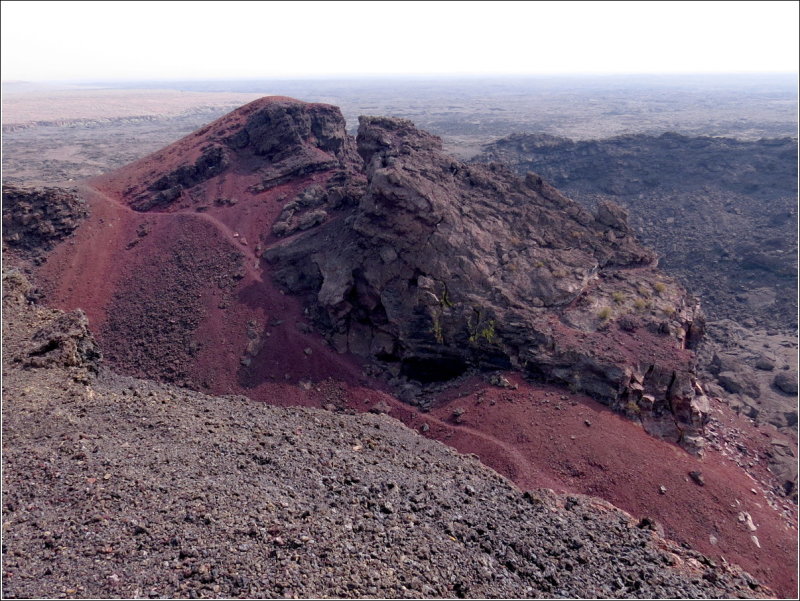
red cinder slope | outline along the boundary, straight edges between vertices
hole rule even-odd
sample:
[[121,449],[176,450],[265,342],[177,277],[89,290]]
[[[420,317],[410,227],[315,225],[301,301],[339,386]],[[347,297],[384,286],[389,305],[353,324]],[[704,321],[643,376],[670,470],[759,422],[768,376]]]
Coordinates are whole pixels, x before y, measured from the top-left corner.
[[[41,271],[53,304],[67,308],[80,307],[86,310],[110,361],[121,371],[225,393],[245,391],[252,396],[272,399],[277,396],[302,403],[295,391],[300,379],[321,379],[334,373],[351,381],[361,372],[352,360],[333,353],[312,330],[297,300],[279,292],[259,254],[276,240],[271,227],[282,213],[290,228],[305,229],[338,217],[361,177],[353,140],[345,135],[344,120],[338,108],[274,96],[253,102],[167,147],[124,168],[87,182],[82,189],[92,214],[70,243],[57,248]],[[297,208],[287,219],[285,205],[294,202]]]

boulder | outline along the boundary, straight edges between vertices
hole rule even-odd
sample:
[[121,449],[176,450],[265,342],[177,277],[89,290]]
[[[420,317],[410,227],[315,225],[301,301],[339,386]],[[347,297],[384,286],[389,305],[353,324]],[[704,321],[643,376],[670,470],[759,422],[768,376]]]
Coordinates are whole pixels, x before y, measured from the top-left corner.
[[775,367],[775,361],[767,356],[762,355],[756,359],[754,365],[757,369],[765,371],[773,371]]
[[752,374],[745,371],[722,371],[717,375],[717,379],[722,386],[727,392],[735,394],[744,394],[754,399],[758,399],[761,393],[760,386],[756,378]]
[[796,395],[798,391],[798,382],[797,373],[792,371],[782,371],[775,376],[773,380],[773,385],[782,392],[788,395]]

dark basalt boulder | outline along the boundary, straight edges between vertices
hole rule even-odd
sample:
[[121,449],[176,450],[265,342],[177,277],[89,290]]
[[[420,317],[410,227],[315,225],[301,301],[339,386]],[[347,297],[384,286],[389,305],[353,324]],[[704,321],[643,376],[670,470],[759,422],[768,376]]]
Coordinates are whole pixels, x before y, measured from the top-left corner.
[[798,380],[796,372],[782,372],[776,375],[773,381],[774,386],[787,395],[796,395],[798,392]]
[[367,188],[348,217],[328,223],[266,252],[278,281],[290,292],[304,294],[319,326],[337,349],[382,360],[393,374],[424,382],[448,380],[470,369],[517,369],[589,392],[617,409],[641,420],[650,431],[693,447],[698,444],[706,410],[693,381],[692,354],[686,349],[703,325],[696,301],[655,269],[656,255],[635,241],[621,208],[606,202],[594,216],[532,173],[522,180],[502,165],[466,165],[444,154],[439,138],[418,130],[407,120],[378,117],[361,117],[357,149],[366,166]]
[[4,269],[2,274],[4,315],[10,313],[22,321],[13,326],[30,328],[29,338],[22,344],[6,340],[7,326],[11,329],[11,324],[3,321],[4,353],[25,368],[58,368],[67,369],[76,381],[86,382],[100,370],[102,358],[100,350],[89,328],[87,316],[79,309],[69,312],[37,308],[35,304],[39,294],[26,275],[16,269]]

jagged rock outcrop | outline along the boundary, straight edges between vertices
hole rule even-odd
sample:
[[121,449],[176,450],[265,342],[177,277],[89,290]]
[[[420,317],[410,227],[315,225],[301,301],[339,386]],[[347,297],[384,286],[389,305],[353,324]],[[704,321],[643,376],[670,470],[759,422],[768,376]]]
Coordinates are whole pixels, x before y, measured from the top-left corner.
[[[233,169],[239,177],[243,173],[259,175],[258,181],[250,186],[250,192],[256,194],[302,177],[335,169],[349,170],[360,164],[353,139],[346,134],[344,118],[338,108],[330,105],[299,103],[292,99],[276,97],[254,102],[196,132],[188,140],[195,139],[198,144],[187,149],[187,143],[182,145],[179,165],[164,175],[155,170],[125,190],[125,197],[134,209],[142,211],[175,209],[183,204],[196,205],[206,198],[204,184]],[[171,156],[169,148],[155,155],[156,160]]]
[[3,242],[12,247],[36,254],[52,249],[55,244],[71,235],[88,213],[87,205],[75,192],[57,188],[26,188],[8,185],[3,185],[2,190]]
[[273,264],[275,277],[291,292],[306,294],[318,324],[338,350],[381,359],[395,375],[425,382],[451,379],[471,368],[516,369],[571,385],[642,421],[647,430],[696,449],[707,410],[702,392],[694,383],[691,348],[702,334],[702,318],[696,301],[657,271],[655,255],[637,242],[628,227],[624,211],[611,203],[602,204],[595,216],[567,198],[532,173],[522,180],[501,165],[467,165],[443,154],[440,140],[399,119],[369,117],[360,119],[358,150],[366,165],[367,189],[348,218],[334,221],[267,251],[265,257]]
[[84,312],[80,309],[62,314],[46,326],[38,331],[33,335],[23,363],[30,367],[48,367],[52,366],[84,368],[91,372],[97,372],[101,358],[101,353],[88,327],[88,320]]
[[645,243],[663,255],[662,267],[703,299],[704,308],[713,319],[729,318],[750,325],[787,330],[794,336],[797,326],[797,139],[784,138],[750,141],[728,138],[667,133],[660,135],[625,135],[607,139],[578,141],[542,134],[513,134],[487,145],[475,161],[501,161],[522,174],[533,169],[586,208],[610,199],[630,209],[632,225]]
[[3,272],[3,307],[16,317],[21,316],[38,318],[42,325],[32,331],[30,337],[18,346],[12,344],[4,349],[14,360],[25,368],[58,368],[67,369],[75,380],[84,381],[99,372],[102,356],[99,348],[88,326],[88,320],[84,312],[79,309],[70,312],[52,311],[32,305],[37,296],[36,291],[26,276],[16,269],[10,269]]

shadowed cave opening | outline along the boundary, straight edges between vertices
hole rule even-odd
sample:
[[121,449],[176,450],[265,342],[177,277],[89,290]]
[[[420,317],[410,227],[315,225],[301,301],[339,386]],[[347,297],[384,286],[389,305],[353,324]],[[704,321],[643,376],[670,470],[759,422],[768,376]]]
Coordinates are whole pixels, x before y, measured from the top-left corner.
[[453,357],[422,358],[416,357],[411,357],[403,361],[401,371],[401,375],[409,379],[425,384],[430,383],[447,381],[458,377],[464,374],[468,367],[466,362],[461,359]]

